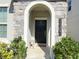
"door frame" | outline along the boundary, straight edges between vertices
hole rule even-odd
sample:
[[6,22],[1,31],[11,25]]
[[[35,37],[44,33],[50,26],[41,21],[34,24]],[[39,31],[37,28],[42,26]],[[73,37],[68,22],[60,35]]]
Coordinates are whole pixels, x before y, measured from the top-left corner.
[[[46,24],[47,22],[47,19],[49,18],[45,17],[35,17],[34,22],[34,40],[35,38],[35,21],[38,20],[46,20]],[[47,24],[46,25],[46,43],[45,43],[47,47]],[[35,41],[35,43],[36,43],[36,42]]]

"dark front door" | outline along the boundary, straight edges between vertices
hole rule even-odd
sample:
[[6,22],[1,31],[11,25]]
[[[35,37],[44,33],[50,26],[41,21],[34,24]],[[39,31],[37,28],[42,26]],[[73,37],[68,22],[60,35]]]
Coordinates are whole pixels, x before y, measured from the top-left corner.
[[46,29],[47,25],[46,27],[47,23],[46,20],[35,20],[35,38],[37,43],[46,43]]

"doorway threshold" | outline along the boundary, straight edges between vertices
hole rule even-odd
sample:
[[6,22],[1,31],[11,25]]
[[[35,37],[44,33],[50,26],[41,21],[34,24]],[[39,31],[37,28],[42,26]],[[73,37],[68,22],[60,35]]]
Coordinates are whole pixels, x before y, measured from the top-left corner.
[[46,47],[46,43],[36,43],[41,47]]

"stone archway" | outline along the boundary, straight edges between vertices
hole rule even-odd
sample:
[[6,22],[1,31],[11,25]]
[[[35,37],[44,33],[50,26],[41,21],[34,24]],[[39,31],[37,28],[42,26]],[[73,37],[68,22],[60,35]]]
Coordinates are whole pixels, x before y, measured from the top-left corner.
[[29,18],[30,12],[34,5],[39,5],[37,4],[45,5],[49,10],[51,17],[51,27],[50,31],[51,30],[50,36],[50,40],[49,44],[50,42],[50,47],[53,47],[51,46],[55,44],[55,13],[54,9],[48,2],[44,1],[35,1],[33,2],[32,2],[26,7],[24,15],[24,39],[26,43],[26,47],[27,46],[29,45],[28,40],[29,40],[29,36],[27,35],[31,35],[29,33]]
[[50,51],[50,58],[52,58],[52,53],[51,52],[52,50],[51,49],[54,44],[55,46],[55,13],[54,8],[51,6],[52,5],[45,1],[33,1],[35,2],[31,2],[26,8],[24,14],[24,39],[26,43],[26,46],[29,47],[30,33],[29,29],[29,25],[30,21],[29,22],[30,18],[31,17],[29,17],[31,12],[34,7],[38,5],[42,5],[46,7],[47,7],[48,10],[50,14],[50,25],[51,29],[50,27],[50,33],[47,33],[50,37],[51,38],[47,38],[48,42],[47,44],[50,49],[49,53]]

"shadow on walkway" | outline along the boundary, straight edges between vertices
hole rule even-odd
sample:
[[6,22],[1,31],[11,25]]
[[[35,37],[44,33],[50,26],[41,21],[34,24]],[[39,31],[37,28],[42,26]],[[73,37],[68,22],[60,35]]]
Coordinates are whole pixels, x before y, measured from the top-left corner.
[[47,44],[38,44],[41,49],[42,49],[45,54],[45,56],[44,54],[45,59],[50,59],[50,48],[45,45]]

